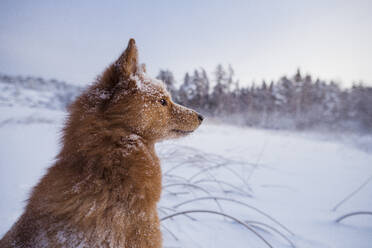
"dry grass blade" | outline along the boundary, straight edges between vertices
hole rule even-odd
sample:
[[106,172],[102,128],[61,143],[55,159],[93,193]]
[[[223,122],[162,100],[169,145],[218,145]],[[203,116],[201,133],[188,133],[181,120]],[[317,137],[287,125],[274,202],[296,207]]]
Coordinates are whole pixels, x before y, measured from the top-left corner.
[[179,240],[175,234],[171,231],[164,225],[161,225],[161,227],[165,229],[176,241],[180,241]]
[[254,165],[253,169],[251,173],[248,177],[247,180],[249,180],[251,178],[258,167],[262,157],[266,149],[266,147],[268,143],[268,139],[266,139],[264,144],[263,145],[259,155],[255,164]]
[[181,163],[180,163],[167,170],[168,171],[164,172],[164,175],[168,175],[170,172],[178,168],[183,166],[184,165],[190,164],[187,162],[183,162]]
[[288,242],[291,246],[291,247],[296,248],[295,244],[284,234],[277,229],[267,224],[261,222],[253,221],[246,221],[246,223],[251,225],[252,226],[257,226],[257,225],[266,227],[267,228],[276,233]]
[[175,183],[171,184],[168,184],[163,186],[163,189],[170,187],[181,186],[190,187],[201,190],[202,191],[208,195],[211,195],[210,192],[203,188],[203,187],[196,185],[188,183]]
[[166,177],[180,179],[186,182],[188,182],[188,180],[187,179],[183,177],[178,175],[168,174],[167,175],[163,175]]
[[225,181],[224,181],[217,179],[213,180],[209,179],[200,179],[202,180],[195,181],[194,184],[205,183],[203,182],[207,183],[210,182],[215,183],[221,185],[225,185],[230,187],[238,192],[243,193],[241,194],[245,195],[249,197],[252,197],[252,195],[248,193],[234,185]]
[[158,207],[158,210],[164,214],[166,215],[169,213],[163,209],[165,208],[163,207]]
[[342,216],[337,219],[336,220],[337,224],[338,223],[343,220],[352,216],[361,215],[371,215],[372,217],[372,212],[370,211],[357,211],[359,212],[354,212],[346,214]]
[[161,217],[160,221],[164,221],[165,220],[176,216],[188,214],[193,213],[206,213],[218,215],[223,216],[234,221],[243,226],[249,230],[253,233],[267,245],[268,247],[273,248],[273,246],[263,237],[251,227],[247,224],[240,220],[232,216],[220,212],[208,210],[188,210],[186,211],[178,212],[162,218]]
[[244,183],[242,184],[247,184],[246,180],[242,177],[235,171],[228,167],[230,164],[226,162],[225,163],[221,163],[213,166],[207,167],[202,169],[198,172],[191,176],[188,180],[190,182],[195,178],[204,173],[209,172],[212,170],[215,170],[221,168],[227,170],[237,177],[238,178]]
[[344,203],[352,197],[357,193],[364,187],[372,180],[372,176],[370,176],[367,180],[362,183],[357,189],[352,192],[341,201],[337,204],[335,206],[332,210],[332,211],[336,211],[337,209],[338,208]]
[[[199,186],[193,184],[187,183],[176,183],[172,184],[169,184],[164,186],[163,188],[171,187],[176,186],[183,186],[195,188],[200,190],[204,192],[208,195],[211,196],[210,192]],[[218,201],[216,200],[215,199],[216,204],[221,212],[224,212],[222,207]]]
[[[174,212],[178,211],[172,208],[162,206],[157,208],[160,208],[169,210],[173,212]],[[186,214],[184,215],[189,218],[189,219],[193,221],[197,221],[198,220]]]
[[278,221],[266,213],[259,209],[243,202],[234,199],[222,197],[199,197],[201,198],[196,198],[189,200],[185,201],[174,206],[174,208],[178,208],[179,206],[187,204],[192,202],[204,200],[220,200],[232,202],[242,205],[254,210],[262,215],[263,215],[268,218],[275,223],[281,227],[285,230],[292,235],[294,235],[295,234]]
[[217,177],[213,175],[208,169],[209,168],[205,168],[203,169],[199,172],[195,174],[188,179],[187,181],[190,183],[192,183],[192,179],[196,174],[196,176],[206,172],[216,183],[219,187],[222,192],[224,192],[225,191],[221,183],[220,184],[220,180],[216,178]]

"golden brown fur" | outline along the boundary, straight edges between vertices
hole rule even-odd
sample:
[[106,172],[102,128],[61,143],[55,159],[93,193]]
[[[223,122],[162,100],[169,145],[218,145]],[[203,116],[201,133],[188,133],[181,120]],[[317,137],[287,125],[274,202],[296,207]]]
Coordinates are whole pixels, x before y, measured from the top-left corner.
[[166,138],[182,136],[195,129],[200,125],[202,118],[195,112],[172,102],[168,93],[162,84],[152,79],[147,78],[137,61],[138,57],[135,42],[131,39],[126,50],[115,63],[108,67],[101,77],[72,104],[69,109],[70,114],[64,129],[63,146],[56,162],[33,190],[24,213],[0,242],[0,248],[57,247],[111,247],[140,248],[161,247],[162,242],[157,211],[157,205],[161,192],[161,167],[154,148],[155,142]]

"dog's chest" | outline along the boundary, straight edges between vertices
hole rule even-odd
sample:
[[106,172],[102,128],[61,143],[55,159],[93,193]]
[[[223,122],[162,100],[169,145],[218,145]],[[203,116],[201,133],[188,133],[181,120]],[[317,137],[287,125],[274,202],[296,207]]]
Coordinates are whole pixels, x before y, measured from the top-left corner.
[[125,247],[125,234],[107,226],[93,226],[87,229],[82,230],[79,228],[66,227],[60,228],[62,227],[53,228],[52,226],[47,229],[40,229],[32,243],[32,247],[48,248],[51,247],[67,248],[100,247]]

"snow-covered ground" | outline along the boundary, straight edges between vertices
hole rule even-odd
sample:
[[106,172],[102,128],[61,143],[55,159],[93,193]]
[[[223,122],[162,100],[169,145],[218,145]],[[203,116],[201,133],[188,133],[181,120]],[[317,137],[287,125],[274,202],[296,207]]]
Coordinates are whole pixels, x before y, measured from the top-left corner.
[[[372,211],[372,181],[335,211],[332,211],[336,204],[357,188],[372,175],[372,154],[354,144],[355,138],[329,139],[323,135],[302,134],[290,132],[261,130],[214,124],[207,121],[192,135],[183,139],[168,141],[158,144],[157,150],[162,160],[163,174],[163,193],[158,212],[162,218],[178,212],[190,210],[210,210],[229,215],[244,223],[244,226],[227,217],[205,212],[179,215],[162,221],[164,241],[164,247],[270,247],[257,234],[267,241],[272,247],[333,247],[337,248],[372,247],[372,216],[355,216],[336,224],[335,219],[348,212],[364,210]],[[28,193],[51,164],[60,147],[58,142],[65,113],[61,111],[20,107],[0,106],[0,237],[4,234],[22,212]]]

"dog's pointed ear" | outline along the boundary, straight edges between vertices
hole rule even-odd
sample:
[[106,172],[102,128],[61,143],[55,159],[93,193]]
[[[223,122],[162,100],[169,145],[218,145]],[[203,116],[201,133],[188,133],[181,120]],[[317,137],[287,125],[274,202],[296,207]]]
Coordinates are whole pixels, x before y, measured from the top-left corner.
[[138,51],[134,39],[130,39],[127,48],[119,58],[116,63],[120,70],[123,75],[128,77],[137,73],[138,69]]

